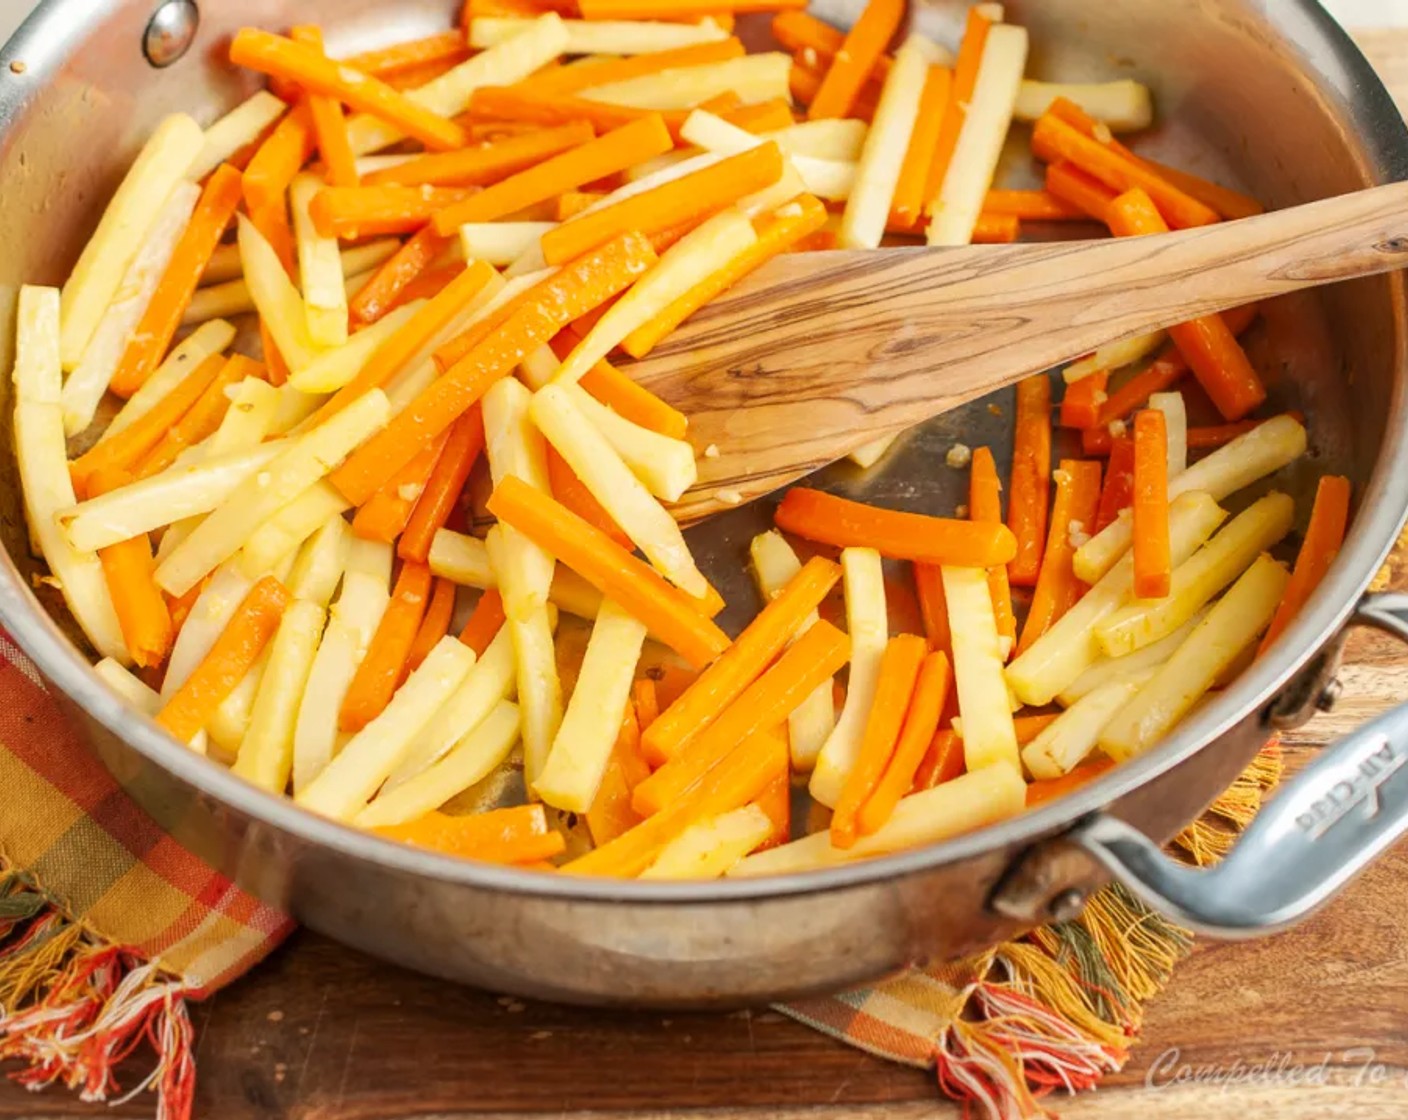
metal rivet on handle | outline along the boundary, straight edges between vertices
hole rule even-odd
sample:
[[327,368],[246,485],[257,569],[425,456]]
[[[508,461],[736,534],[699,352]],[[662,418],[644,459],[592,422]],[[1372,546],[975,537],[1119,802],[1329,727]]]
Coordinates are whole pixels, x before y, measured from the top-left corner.
[[154,13],[146,28],[143,44],[144,53],[151,65],[160,69],[171,65],[184,55],[194,40],[199,23],[199,12],[195,0],[166,0]]

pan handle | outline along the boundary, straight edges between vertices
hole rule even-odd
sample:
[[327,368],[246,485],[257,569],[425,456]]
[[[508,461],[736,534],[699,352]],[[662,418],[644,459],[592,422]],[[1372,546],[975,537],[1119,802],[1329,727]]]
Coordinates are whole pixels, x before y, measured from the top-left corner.
[[[1276,794],[1239,839],[1232,852],[1211,870],[1194,869],[1167,857],[1154,842],[1128,823],[1099,814],[1079,824],[1064,838],[1093,857],[1134,894],[1195,932],[1223,939],[1249,938],[1281,930],[1309,915],[1408,830],[1408,704],[1393,709],[1329,747]],[[1408,594],[1366,596],[1350,623],[1372,626],[1408,641]]]

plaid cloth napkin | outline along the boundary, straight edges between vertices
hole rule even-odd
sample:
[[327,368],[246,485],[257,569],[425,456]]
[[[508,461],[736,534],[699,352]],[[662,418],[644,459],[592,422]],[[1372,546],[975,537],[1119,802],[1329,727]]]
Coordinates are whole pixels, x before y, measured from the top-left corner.
[[[266,956],[293,928],[289,918],[243,891],[162,832],[88,753],[26,658],[0,630],[0,972],[0,1059],[18,1060],[11,1076],[33,1090],[60,1082],[94,1102],[125,1093],[114,1076],[117,1065],[146,1040],[156,1052],[155,1067],[124,1096],[156,1090],[158,1120],[184,1120],[191,1115],[196,1077],[187,1004],[237,979]],[[1084,1090],[1124,1062],[1145,1001],[1160,989],[1189,947],[1188,936],[1117,889],[1093,897],[1078,921],[1041,930],[970,960],[908,972],[873,987],[779,1007],[797,1020],[883,1058],[936,1071],[939,1088],[970,1111],[995,1120],[1021,1120],[1046,1114],[1038,1099],[1054,1089]],[[1279,749],[1274,744],[1183,841],[1196,859],[1215,856],[1260,805],[1261,793],[1279,777]]]

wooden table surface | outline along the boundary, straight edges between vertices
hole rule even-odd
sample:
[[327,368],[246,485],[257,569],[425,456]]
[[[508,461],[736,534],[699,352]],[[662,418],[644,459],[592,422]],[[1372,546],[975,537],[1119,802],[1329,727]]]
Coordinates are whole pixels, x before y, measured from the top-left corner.
[[[938,1096],[931,1075],[873,1058],[768,1011],[724,1015],[603,1013],[523,1002],[447,985],[381,963],[302,930],[252,976],[194,1008],[199,1076],[196,1115],[221,1120],[402,1120],[407,1117],[579,1113],[644,1120],[697,1110],[729,1120],[892,1120],[959,1115]],[[1132,1061],[1095,1093],[1052,1102],[1068,1120],[1138,1116],[1143,1120],[1218,1120],[1223,1117],[1266,1116],[1297,1120],[1352,1114],[1360,1120],[1398,1120],[1408,1114],[1408,925],[1401,920],[1408,888],[1408,845],[1384,857],[1320,914],[1288,935],[1242,944],[1201,943],[1151,1008]],[[1408,655],[1391,639],[1361,633],[1350,642],[1341,705],[1286,740],[1293,762],[1400,699]],[[35,1097],[0,1082],[0,1117],[149,1116],[150,1097],[105,1111],[59,1091]],[[1408,110],[1408,31],[1362,33],[1361,42]],[[1408,547],[1401,547],[1393,585],[1408,589]]]

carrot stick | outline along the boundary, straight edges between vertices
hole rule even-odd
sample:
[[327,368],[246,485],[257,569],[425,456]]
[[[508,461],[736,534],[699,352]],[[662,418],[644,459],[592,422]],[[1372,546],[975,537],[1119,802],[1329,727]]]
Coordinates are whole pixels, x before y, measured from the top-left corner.
[[[606,404],[628,420],[671,438],[684,439],[687,429],[687,418],[648,390],[636,383],[605,360],[600,360],[584,374],[579,383],[582,388],[601,403]],[[557,357],[562,361],[581,340],[570,327],[554,338],[551,345]]]
[[[359,181],[342,106],[336,99],[317,94],[310,94],[308,100],[317,146],[326,170],[325,177],[330,186],[355,187]],[[321,29],[314,25],[294,26],[290,32],[290,39],[325,55]]]
[[210,258],[241,198],[241,174],[232,167],[223,164],[209,178],[194,211],[142,316],[134,329],[110,384],[111,391],[124,398],[129,397],[143,385],[162,360]]
[[549,828],[542,805],[523,805],[466,815],[452,815],[434,811],[414,820],[396,825],[377,826],[371,830],[383,837],[456,857],[503,864],[532,864],[561,853],[566,845],[562,834]]
[[176,597],[167,596],[167,600],[174,633],[173,637],[179,634],[195,603],[209,582],[211,575],[208,574],[195,584],[183,595]]
[[[1002,524],[1001,497],[1001,484],[990,448],[981,447],[974,450],[971,462],[969,494],[969,517],[973,522]],[[987,569],[988,584],[999,636],[1014,642],[1016,637],[1016,625],[1008,576],[1008,566],[997,565]]]
[[606,197],[606,192],[586,191],[567,191],[557,197],[555,201],[555,220],[562,221],[570,219]]
[[[1251,419],[1228,424],[1194,427],[1187,430],[1187,445],[1190,450],[1208,450],[1223,446],[1239,436],[1261,425],[1266,420],[1260,419]],[[1303,415],[1296,410],[1290,410],[1287,414],[1303,422]]]
[[1048,515],[1051,460],[1050,381],[1044,373],[1023,380],[1017,384],[1014,446],[1009,498],[1008,523],[1017,540],[1017,554],[1008,567],[1009,578],[1013,586],[1031,587],[1035,583],[1045,542]]
[[407,663],[411,672],[417,669],[436,644],[448,631],[455,606],[456,586],[452,581],[443,578],[436,580],[433,593],[407,655]]
[[1340,476],[1322,476],[1319,481],[1309,523],[1291,575],[1280,603],[1258,650],[1258,655],[1264,653],[1285,630],[1313,594],[1337,556],[1344,539],[1348,520],[1351,486],[1347,478]]
[[967,22],[955,64],[950,96],[946,102],[939,134],[933,149],[923,196],[925,211],[937,200],[948,172],[977,82],[978,73],[992,21],[979,5],[968,9]]
[[939,565],[915,562],[914,571],[917,597],[926,638],[932,651],[941,651],[951,656],[952,642],[945,595]]
[[1034,781],[1027,784],[1026,807],[1030,809],[1070,793],[1093,780],[1113,767],[1116,763],[1107,757],[1098,757],[1075,768],[1058,778]]
[[349,302],[349,312],[354,321],[364,325],[376,322],[396,305],[399,295],[437,258],[449,247],[453,238],[440,236],[431,225],[426,225],[403,244],[401,248],[381,266],[372,278]]
[[861,835],[868,835],[876,831],[888,821],[900,799],[911,790],[917,772],[933,741],[949,694],[951,679],[949,660],[942,651],[934,651],[925,656],[904,716],[903,726],[892,754],[869,795],[862,802],[855,817],[855,830]]
[[321,236],[346,238],[411,233],[425,225],[437,211],[471,197],[473,189],[456,187],[361,186],[341,188],[324,188],[313,197],[309,211],[318,232]]
[[[793,53],[793,63],[789,77],[789,91],[793,99],[800,104],[809,105],[819,91],[824,77],[823,72],[811,63],[820,59],[809,59],[807,52],[803,50]],[[879,87],[873,80],[862,91],[850,113],[850,117],[868,122],[872,119],[878,103]]]
[[947,67],[934,65],[929,67],[915,123],[901,168],[891,205],[891,221],[903,226],[917,226],[922,220],[930,169],[953,91],[953,72]]
[[443,289],[427,303],[418,309],[402,327],[380,344],[358,373],[318,410],[313,423],[323,422],[372,389],[383,386],[406,367],[437,335],[456,319],[494,276],[494,269],[480,260],[470,263]]
[[775,515],[775,524],[784,531],[837,547],[872,547],[887,556],[939,565],[986,567],[1009,562],[1015,555],[1016,543],[1012,533],[1005,525],[984,524],[876,508],[811,489],[796,486],[787,492]]
[[736,37],[720,41],[697,44],[674,49],[618,58],[597,64],[563,67],[549,74],[534,77],[528,81],[534,91],[555,94],[574,94],[581,90],[656,73],[669,69],[720,63],[745,55],[744,47]]
[[546,452],[550,488],[553,498],[569,510],[603,533],[616,544],[630,551],[636,547],[633,542],[572,470],[556,449],[549,445]]
[[623,719],[595,797],[586,814],[587,825],[594,845],[600,846],[609,842],[641,822],[641,818],[630,805],[632,791],[651,771],[640,752],[638,719],[635,706],[628,702],[625,706]]
[[902,0],[869,0],[833,58],[820,87],[808,110],[808,119],[844,118],[850,113],[873,68],[898,28],[905,14],[905,6]]
[[756,734],[777,727],[822,683],[832,677],[848,659],[850,644],[848,637],[826,621],[818,621],[793,643],[769,669],[750,683],[719,715],[703,733],[695,737],[635,789],[632,806],[643,815],[654,814],[681,797],[723,759],[732,748]]
[[1055,474],[1056,491],[1047,543],[1027,616],[1015,652],[1019,655],[1051,627],[1084,594],[1085,586],[1075,576],[1073,568],[1074,544],[1073,533],[1093,533],[1101,491],[1101,469],[1098,463],[1076,460],[1062,460]]
[[742,693],[762,675],[840,578],[840,566],[824,557],[813,557],[772,599],[739,636],[649,728],[642,738],[648,757],[666,759],[676,756],[704,732]]
[[912,791],[918,791],[930,789],[965,773],[966,767],[962,740],[950,727],[936,732],[915,774]]
[[274,207],[283,209],[285,192],[294,177],[311,156],[315,148],[316,136],[310,108],[301,100],[278,123],[253,155],[244,173],[243,193],[251,219],[277,250],[281,248],[261,221],[260,213]]
[[448,429],[426,445],[398,472],[357,510],[352,521],[352,530],[358,537],[390,543],[396,540],[408,523],[417,500],[423,491],[449,437]]
[[561,225],[545,234],[540,244],[547,263],[556,264],[572,258],[629,230],[653,236],[682,225],[698,223],[726,206],[777,181],[784,171],[781,150],[771,141],[722,160],[710,166]]
[[1106,221],[1109,206],[1117,193],[1067,160],[1048,165],[1044,179],[1046,192],[1072,209],[1102,223]]
[[225,356],[217,353],[209,356],[177,385],[148,412],[124,429],[95,446],[79,458],[70,463],[70,472],[75,488],[81,493],[86,493],[88,480],[95,470],[112,467],[130,469],[159,443],[165,435],[201,397],[209,386],[220,374],[226,363]]
[[1060,426],[1082,430],[1094,430],[1099,422],[1100,407],[1106,398],[1109,375],[1107,370],[1098,370],[1066,387],[1060,410]]
[[1117,437],[1112,444],[1109,463],[1092,533],[1096,534],[1115,521],[1122,510],[1129,507],[1133,499],[1135,451],[1133,438]]
[[453,261],[437,266],[421,273],[402,291],[393,305],[393,309],[420,299],[432,299],[441,292],[458,276],[464,271],[465,266],[463,261]]
[[717,114],[727,121],[756,135],[787,128],[796,123],[789,104],[780,98],[754,104],[744,105]]
[[340,731],[358,732],[382,711],[409,672],[408,657],[426,610],[431,588],[432,576],[427,566],[407,561],[401,567],[389,603],[343,700],[338,717]]
[[561,867],[563,872],[583,875],[633,877],[648,867],[662,847],[691,824],[745,805],[760,796],[779,773],[785,773],[788,765],[787,748],[781,737],[763,731],[733,748],[725,758],[680,799],[607,843]]
[[697,602],[664,581],[653,569],[546,495],[511,475],[496,487],[488,502],[490,512],[515,528],[558,559],[647,626],[653,635],[698,668],[708,664],[730,644],[726,634],[700,612]]
[[295,82],[310,93],[331,97],[358,111],[367,113],[384,121],[434,150],[444,150],[465,146],[468,138],[461,126],[424,108],[378,79],[360,72],[344,62],[336,62],[303,45],[259,29],[245,27],[235,35],[230,48],[231,63]]
[[543,160],[593,140],[592,126],[584,121],[575,121],[564,125],[500,139],[488,144],[444,153],[427,154],[368,175],[364,182],[369,186],[395,185],[410,186],[485,186],[532,167]]
[[229,622],[194,671],[158,712],[154,719],[181,741],[187,742],[208,723],[219,706],[249,670],[274,634],[291,597],[285,586],[272,576],[265,576],[250,590]]
[[1138,598],[1162,598],[1169,594],[1172,569],[1168,520],[1167,431],[1164,413],[1155,409],[1145,409],[1136,414],[1134,428],[1134,485],[1132,505],[1133,525],[1134,591]]
[[647,676],[634,681],[632,695],[639,727],[642,734],[658,719],[660,713],[659,696],[655,681]]
[[805,9],[807,0],[730,0],[721,6],[720,0],[585,0],[577,5],[584,20],[648,20],[663,19],[675,21],[708,17],[723,9],[735,15],[750,13]]
[[755,220],[756,241],[723,266],[701,280],[652,319],[635,330],[624,339],[621,346],[631,357],[642,358],[689,316],[771,258],[789,250],[802,238],[822,227],[827,217],[825,206],[813,196],[803,195],[779,210]]
[[247,377],[263,378],[264,369],[260,364],[238,353],[229,359],[191,407],[166,433],[158,443],[139,461],[134,472],[135,479],[148,477],[170,466],[183,451],[213,434],[228,412],[231,402],[226,390]]
[[426,563],[435,533],[446,524],[463,489],[471,469],[484,449],[485,439],[481,409],[475,406],[462,415],[449,430],[449,435],[401,536],[396,553],[403,559]]
[[[767,838],[753,850],[760,851],[787,843],[791,838],[791,808],[792,794],[789,758],[789,765],[776,774],[754,802],[765,814],[772,823],[772,829]],[[786,743],[780,733],[774,732],[774,736],[779,743]]]
[[[466,116],[471,122],[482,123],[487,121],[535,125],[539,127],[558,126],[569,123],[588,124],[598,132],[605,133],[632,123],[658,118],[667,130],[673,142],[679,143],[681,130],[690,110],[656,110],[606,103],[564,93],[549,93],[523,85],[505,87],[491,86],[482,87],[474,93]],[[733,107],[734,99],[730,98],[699,106],[709,111]]]
[[[1220,315],[1212,314],[1169,327],[1169,334],[1208,395],[1225,419],[1231,421],[1242,419],[1266,399],[1265,388],[1235,336]],[[1107,220],[1115,236],[1141,236],[1167,232],[1168,228],[1150,196],[1142,190],[1134,189],[1123,194],[1111,204]]]
[[475,651],[476,655],[481,658],[505,622],[505,614],[501,594],[497,589],[490,589],[483,592],[460,635],[460,641]]
[[510,373],[524,355],[547,343],[564,325],[635,281],[656,259],[647,241],[636,233],[618,239],[568,264],[541,285],[541,295],[518,310],[494,336],[482,343],[417,396],[387,426],[360,447],[329,478],[352,504],[360,504],[429,442],[474,404],[494,382]]
[[1020,220],[1016,216],[980,213],[973,230],[972,244],[1008,244],[1016,242],[1020,235]]
[[659,115],[653,114],[633,121],[498,182],[459,204],[438,211],[434,217],[435,229],[443,236],[454,234],[462,223],[493,221],[530,205],[541,202],[666,152],[672,148],[673,142]]
[[[1024,746],[1029,743],[1058,717],[1058,713],[1046,713],[1040,714],[1014,717],[1014,728],[1018,746]],[[961,743],[963,737],[960,728],[956,726],[955,731]]]
[[[784,11],[775,16],[770,27],[774,37],[783,48],[794,53],[812,50],[818,63],[830,63],[844,43],[845,33],[804,11]],[[888,75],[893,59],[888,55],[882,54],[873,68],[873,76],[882,78]]]
[[[100,549],[98,553],[109,594],[116,612],[124,642],[138,667],[147,668],[159,665],[170,650],[174,637],[174,625],[167,601],[153,579],[154,563],[149,535],[144,533]],[[94,497],[128,485],[134,479],[126,472],[116,468],[97,471],[90,480],[89,494]]]
[[1038,120],[1032,134],[1033,151],[1038,157],[1050,163],[1067,160],[1117,193],[1124,193],[1137,188],[1146,191],[1170,226],[1181,229],[1213,224],[1221,220],[1217,212],[1178,189],[1150,168],[1115,151],[1048,112]]
[[988,191],[982,208],[983,213],[1007,215],[1025,220],[1040,221],[1059,221],[1082,220],[1087,217],[1086,212],[1064,201],[1046,190],[1024,190],[994,189]]
[[[860,809],[875,791],[896,750],[907,711],[913,700],[919,675],[926,658],[927,647],[924,640],[914,635],[900,635],[890,639],[882,656],[874,700],[870,709],[854,767],[847,777],[834,810],[830,826],[831,844],[836,847],[847,848],[853,846],[858,836],[858,815]],[[928,744],[933,728],[919,742]],[[933,721],[936,725],[939,712],[935,710]]]
[[414,40],[403,41],[384,47],[351,55],[339,60],[364,73],[381,78],[441,62],[458,63],[465,60],[471,53],[462,31],[449,31]]

